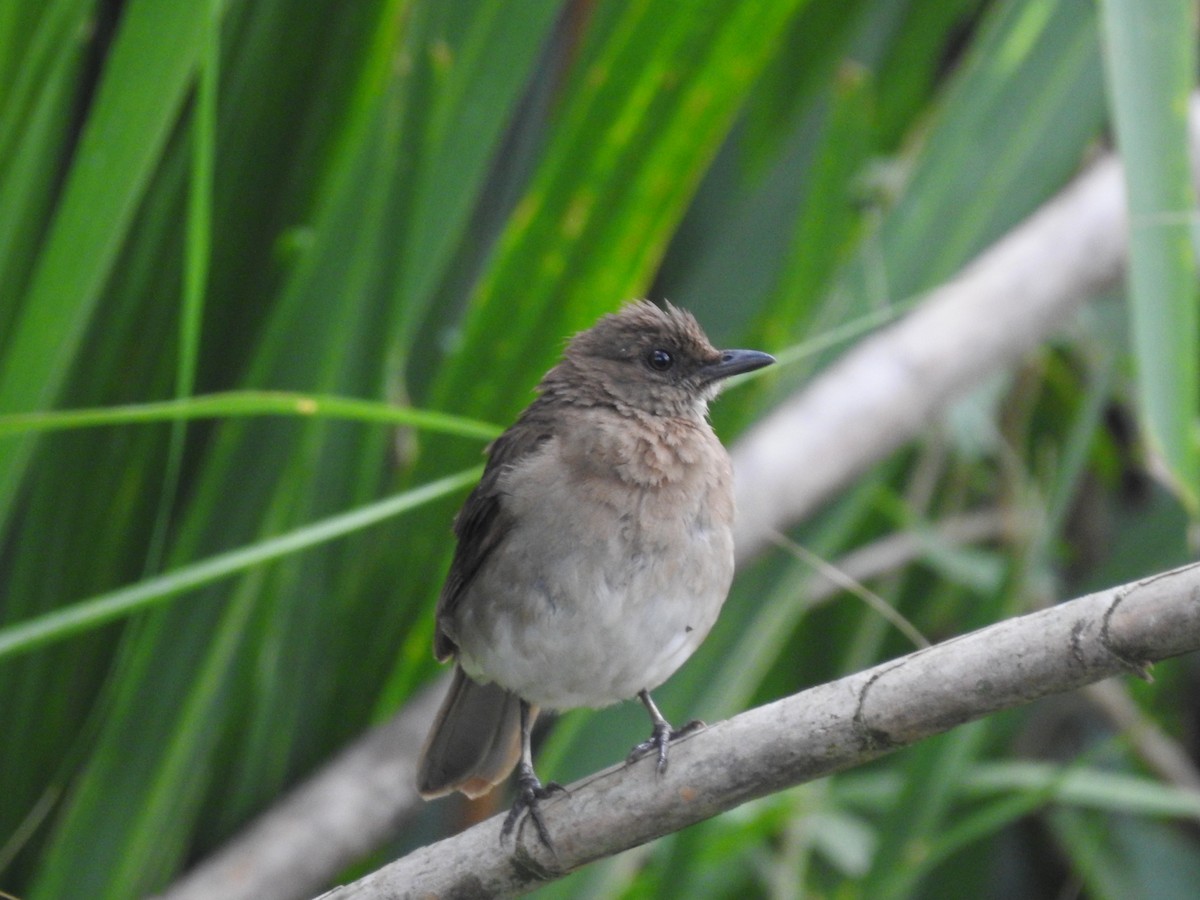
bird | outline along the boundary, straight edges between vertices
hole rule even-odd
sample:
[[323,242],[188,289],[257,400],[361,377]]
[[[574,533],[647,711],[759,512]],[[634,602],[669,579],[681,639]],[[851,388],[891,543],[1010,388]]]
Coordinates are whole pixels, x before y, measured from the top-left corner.
[[516,770],[516,799],[501,828],[502,841],[527,814],[545,845],[554,849],[538,803],[562,786],[539,781],[532,763],[531,730],[540,711],[597,708],[638,697],[651,717],[652,735],[629,751],[629,762],[654,753],[659,774],[666,770],[669,743],[704,723],[673,730],[649,694],[675,672],[708,635],[728,594],[734,570],[732,464],[708,419],[708,406],[728,377],[770,365],[775,358],[758,350],[715,350],[691,312],[642,300],[628,303],[570,339],[560,360],[541,379],[536,397],[512,425],[486,448],[485,472],[454,520],[456,547],[435,612],[434,656],[455,665],[451,684],[420,755],[416,787],[426,800],[459,791],[471,798],[482,797]]

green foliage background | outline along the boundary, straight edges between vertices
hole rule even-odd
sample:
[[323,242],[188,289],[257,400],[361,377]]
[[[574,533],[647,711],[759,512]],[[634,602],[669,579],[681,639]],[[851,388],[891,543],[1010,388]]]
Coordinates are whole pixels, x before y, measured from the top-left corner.
[[[431,612],[450,548],[449,518],[474,476],[483,442],[518,411],[568,335],[632,296],[666,297],[695,311],[718,344],[798,350],[862,316],[898,313],[1039,206],[1113,135],[1127,158],[1133,216],[1130,294],[1096,299],[1063,338],[989,385],[793,534],[827,558],[901,530],[926,536],[920,557],[872,586],[935,640],[1088,589],[1151,573],[1187,559],[1186,528],[1197,510],[1198,325],[1184,116],[1195,77],[1194,8],[1184,0],[778,0],[774,2],[323,0],[15,0],[0,7],[0,888],[26,898],[137,896],[161,887],[432,676]],[[994,718],[856,771],[760,801],[545,889],[545,896],[1051,896],[1067,885],[1094,897],[1191,896],[1200,877],[1197,795],[1168,783],[1106,719],[1082,702],[1058,701]],[[905,651],[905,641],[855,598],[806,607],[806,566],[777,553],[743,572],[714,636],[659,698],[665,710],[712,719]],[[563,781],[619,759],[644,728],[635,708],[567,714],[543,746],[542,772]],[[1130,686],[1139,720],[1195,759],[1194,663],[1164,665],[1156,684]],[[726,441],[830,358],[826,349],[728,394],[715,413]],[[966,548],[937,537],[934,526],[981,508],[1026,524]],[[454,825],[439,805],[383,852],[392,857]]]

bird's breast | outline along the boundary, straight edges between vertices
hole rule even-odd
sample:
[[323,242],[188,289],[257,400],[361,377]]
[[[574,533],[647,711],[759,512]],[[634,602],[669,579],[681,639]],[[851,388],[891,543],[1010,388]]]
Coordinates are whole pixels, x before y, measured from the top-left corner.
[[[689,448],[693,458],[685,463],[675,446],[662,451],[666,466],[625,457],[599,464],[613,448],[601,445],[581,463],[578,448],[552,441],[506,473],[499,484],[510,530],[473,580],[455,622],[461,662],[473,677],[496,681],[531,702],[554,709],[606,705],[658,686],[687,659],[711,629],[729,588],[733,572],[732,493],[728,456],[713,436],[711,445]],[[630,468],[643,475],[654,467],[660,478],[630,477]]]

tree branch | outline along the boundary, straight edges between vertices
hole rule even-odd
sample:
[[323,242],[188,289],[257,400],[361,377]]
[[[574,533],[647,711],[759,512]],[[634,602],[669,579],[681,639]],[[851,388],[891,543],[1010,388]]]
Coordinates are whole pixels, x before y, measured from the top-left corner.
[[515,847],[501,843],[499,815],[453,837],[418,850],[352,884],[322,895],[327,900],[437,896],[515,896],[585,865],[719,814],[749,800],[856,765],[985,715],[1125,672],[1144,674],[1151,662],[1200,648],[1200,563],[1005,621],[752,710],[715,725],[673,746],[670,770],[656,777],[652,760],[617,766],[569,786],[569,794],[543,802],[543,810],[558,856],[543,847],[532,832],[517,837]]

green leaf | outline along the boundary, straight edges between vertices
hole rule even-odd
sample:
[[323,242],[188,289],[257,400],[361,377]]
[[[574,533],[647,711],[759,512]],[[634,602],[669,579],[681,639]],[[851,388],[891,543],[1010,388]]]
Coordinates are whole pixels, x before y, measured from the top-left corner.
[[1200,410],[1200,316],[1197,312],[1197,264],[1193,230],[1197,203],[1191,175],[1188,132],[1189,96],[1195,84],[1197,60],[1193,4],[1185,0],[1149,3],[1138,0],[1102,0],[1106,70],[1118,146],[1125,168],[1130,220],[1129,295],[1142,427],[1157,472],[1164,476],[1194,521],[1200,518],[1200,444],[1195,423]]
[[211,418],[282,416],[319,420],[340,420],[418,428],[461,437],[492,439],[501,430],[487,423],[439,412],[401,407],[370,400],[282,391],[231,391],[222,393],[140,404],[0,416],[0,438],[31,431],[38,432],[139,423],[175,422]]
[[[500,239],[493,261],[474,294],[457,351],[434,390],[435,407],[483,411],[508,419],[528,396],[511,389],[512,372],[545,370],[557,354],[562,336],[590,325],[599,314],[643,293],[689,198],[751,84],[803,0],[767,4],[701,5],[682,16],[677,5],[661,0],[624,4],[597,46],[587,48],[568,85],[561,116],[537,173]],[[480,369],[492,376],[480,381]]]
[[480,466],[377,502],[259,542],[182,567],[127,587],[69,605],[31,621],[0,628],[0,658],[26,653],[168,601],[183,593],[288,555],[308,549],[371,526],[473,484],[482,472]]
[[[140,200],[184,100],[201,49],[208,4],[134,0],[126,7],[89,117],[12,335],[8,338],[0,364],[0,413],[43,409],[55,403]],[[9,507],[34,447],[30,438],[0,443],[0,524],[7,518]]]

